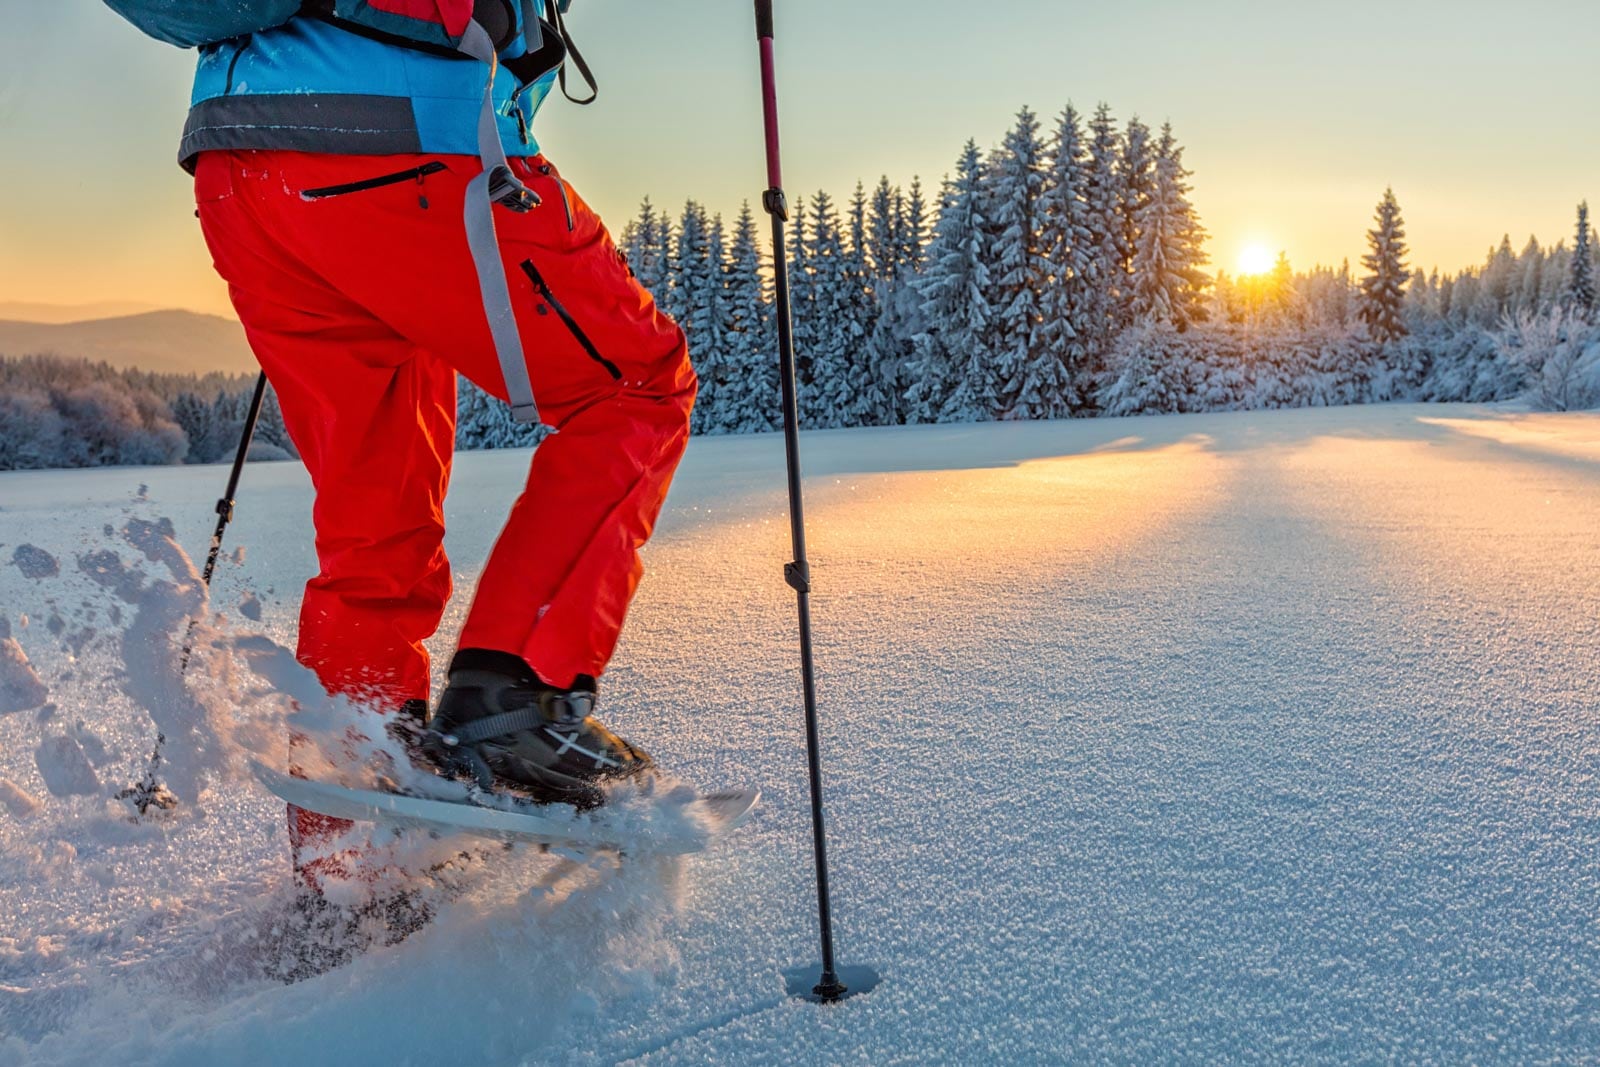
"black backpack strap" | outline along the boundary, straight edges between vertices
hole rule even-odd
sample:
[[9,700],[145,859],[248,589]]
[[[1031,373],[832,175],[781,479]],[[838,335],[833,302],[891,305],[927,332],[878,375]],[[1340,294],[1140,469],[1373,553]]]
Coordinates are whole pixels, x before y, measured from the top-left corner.
[[532,29],[525,31],[525,41],[538,40],[538,46],[514,58],[502,60],[502,64],[516,77],[521,87],[525,87],[552,71],[562,67],[567,57],[567,48],[554,26],[543,20],[538,19],[525,24]]
[[583,98],[574,97],[568,89],[566,64],[561,65],[558,76],[561,89],[568,100],[578,105],[587,105],[594,102],[598,94],[598,85],[588,65],[576,47],[566,26],[563,12],[564,0],[545,0],[550,20],[562,45],[589,89],[588,95]]

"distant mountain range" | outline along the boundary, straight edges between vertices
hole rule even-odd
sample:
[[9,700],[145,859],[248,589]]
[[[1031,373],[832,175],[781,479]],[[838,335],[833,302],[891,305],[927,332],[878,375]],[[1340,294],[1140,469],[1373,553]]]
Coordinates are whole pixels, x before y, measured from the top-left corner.
[[48,321],[70,312],[95,310],[95,306],[77,309],[0,303],[0,316],[9,313],[17,318],[0,318],[0,355],[16,357],[43,354],[108,363],[116,367],[163,373],[253,372],[258,369],[239,323],[223,317],[180,310],[165,310],[87,318],[77,321]]

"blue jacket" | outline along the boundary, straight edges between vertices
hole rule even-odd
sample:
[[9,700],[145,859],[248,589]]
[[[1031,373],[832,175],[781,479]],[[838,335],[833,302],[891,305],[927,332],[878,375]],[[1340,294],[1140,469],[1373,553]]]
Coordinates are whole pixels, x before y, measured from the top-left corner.
[[[363,155],[414,153],[477,155],[476,128],[488,71],[486,65],[466,58],[450,58],[372,39],[312,18],[296,17],[285,25],[202,49],[179,157],[188,170],[200,152],[221,149],[277,149]],[[540,151],[531,131],[532,118],[556,79],[554,71],[524,86],[502,65],[494,88],[502,144],[509,156],[530,156]],[[525,51],[520,33],[501,55],[510,57]],[[544,14],[544,0],[535,0],[538,12]]]

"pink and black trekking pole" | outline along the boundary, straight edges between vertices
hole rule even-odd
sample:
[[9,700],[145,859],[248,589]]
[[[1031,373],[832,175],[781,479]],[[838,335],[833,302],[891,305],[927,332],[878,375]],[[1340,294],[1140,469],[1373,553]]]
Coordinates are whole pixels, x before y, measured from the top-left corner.
[[806,552],[799,453],[797,387],[785,235],[788,208],[782,181],[775,78],[773,0],[754,0],[761,68],[768,186],[761,200],[772,221],[773,265],[792,539],[794,560],[785,566],[785,579],[797,594],[821,947],[821,973],[804,967],[789,975],[789,993],[829,1003],[871,988],[879,979],[868,967],[845,968],[852,985],[846,986],[835,963],[828,876],[810,616],[810,575]]

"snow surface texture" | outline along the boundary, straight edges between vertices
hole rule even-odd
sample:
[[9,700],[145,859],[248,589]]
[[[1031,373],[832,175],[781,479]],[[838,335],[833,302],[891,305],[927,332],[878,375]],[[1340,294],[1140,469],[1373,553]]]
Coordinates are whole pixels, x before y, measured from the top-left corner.
[[[0,566],[0,613],[55,704],[0,718],[0,1064],[1251,1062],[1576,1062],[1600,1058],[1600,812],[1593,770],[1600,751],[1600,416],[1516,414],[1468,407],[1385,406],[1250,414],[830,432],[804,439],[839,959],[878,967],[885,981],[870,994],[827,1009],[785,998],[783,971],[816,959],[805,775],[779,438],[695,439],[646,562],[650,570],[603,694],[605,718],[695,784],[759,783],[766,802],[736,838],[682,864],[568,862],[519,851],[493,856],[429,929],[326,975],[288,988],[262,976],[288,883],[280,809],[239,770],[241,753],[281,751],[297,586],[312,569],[305,475],[292,464],[251,466],[229,541],[250,551],[219,570],[214,604],[259,603],[261,619],[208,618],[183,691],[174,690],[171,657],[195,597],[187,564],[168,544],[205,545],[221,468],[0,475],[0,543],[32,545],[62,562],[46,579]],[[450,546],[465,591],[522,475],[525,452],[462,456],[449,502]],[[142,774],[156,714],[172,738],[172,782],[200,798],[168,821],[133,826],[108,794]],[[434,647],[442,661],[461,618],[462,596]],[[87,770],[101,783],[90,796],[57,787]],[[339,721],[342,708],[324,700],[309,720]]]

